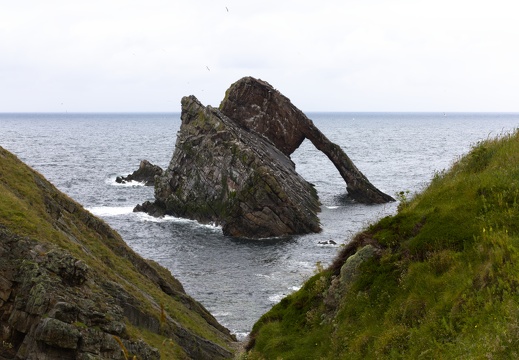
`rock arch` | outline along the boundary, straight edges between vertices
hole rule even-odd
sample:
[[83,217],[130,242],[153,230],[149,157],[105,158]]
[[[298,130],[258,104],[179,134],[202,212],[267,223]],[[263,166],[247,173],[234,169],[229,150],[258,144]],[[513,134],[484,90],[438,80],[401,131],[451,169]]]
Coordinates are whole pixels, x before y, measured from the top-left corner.
[[193,96],[183,97],[182,102],[181,127],[177,135],[174,154],[167,169],[160,175],[155,177],[155,201],[139,205],[134,209],[158,216],[167,214],[221,225],[225,235],[259,238],[317,232],[321,231],[318,214],[320,205],[315,188],[298,174],[289,156],[307,138],[333,162],[346,182],[349,196],[357,201],[365,203],[383,203],[394,199],[375,188],[358,169],[339,146],[329,141],[302,112],[285,97],[266,82],[248,77],[240,80],[230,87],[219,109],[203,105]]
[[384,193],[371,184],[367,178],[357,168],[340,146],[331,142],[314,124],[305,114],[292,104],[290,100],[266,82],[252,77],[244,77],[230,86],[220,106],[221,112],[238,124],[267,138],[281,151],[289,157],[301,144],[306,139],[310,140],[316,148],[325,154],[335,166],[345,181],[348,194],[354,200],[363,203],[383,203],[394,201],[392,197]]

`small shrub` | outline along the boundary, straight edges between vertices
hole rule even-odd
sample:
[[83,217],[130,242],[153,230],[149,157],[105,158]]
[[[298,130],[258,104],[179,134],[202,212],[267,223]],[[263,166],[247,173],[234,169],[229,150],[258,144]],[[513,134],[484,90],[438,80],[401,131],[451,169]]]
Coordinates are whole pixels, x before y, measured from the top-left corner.
[[409,206],[410,199],[409,197],[410,191],[408,190],[404,191],[401,191],[396,193],[395,196],[396,200],[399,202],[398,209],[400,211],[401,211]]

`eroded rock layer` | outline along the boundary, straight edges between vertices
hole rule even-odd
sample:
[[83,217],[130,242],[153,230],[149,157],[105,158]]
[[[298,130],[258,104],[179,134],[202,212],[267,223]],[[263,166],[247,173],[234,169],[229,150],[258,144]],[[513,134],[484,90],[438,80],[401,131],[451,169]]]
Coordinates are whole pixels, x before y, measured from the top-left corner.
[[384,203],[395,199],[375,188],[356,167],[340,146],[329,141],[304,114],[285,97],[266,82],[248,76],[231,85],[218,110],[210,106],[205,107],[193,96],[182,98],[181,128],[177,136],[174,155],[167,170],[155,180],[155,201],[138,205],[134,211],[143,211],[156,216],[168,214],[222,225],[224,234],[256,238],[318,232],[320,227],[317,215],[319,204],[315,188],[297,174],[290,156],[307,138],[330,159],[346,182],[346,189],[350,198],[362,203]]

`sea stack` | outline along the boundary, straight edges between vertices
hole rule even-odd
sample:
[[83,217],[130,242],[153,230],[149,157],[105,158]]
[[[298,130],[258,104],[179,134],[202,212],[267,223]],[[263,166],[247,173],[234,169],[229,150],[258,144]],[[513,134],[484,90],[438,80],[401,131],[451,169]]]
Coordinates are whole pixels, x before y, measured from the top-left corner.
[[166,214],[221,225],[225,235],[258,238],[319,232],[321,228],[317,217],[320,207],[316,191],[313,186],[297,174],[290,156],[300,145],[307,138],[331,160],[346,181],[348,194],[353,200],[364,203],[382,203],[395,200],[373,186],[358,169],[339,146],[329,141],[302,112],[293,105],[289,100],[265,81],[247,77],[233,84],[228,91],[219,109],[202,105],[194,96],[184,97],[182,101],[181,127],[177,137],[173,157],[167,169],[155,181],[155,201],[138,205],[134,211],[144,211],[157,216]]
[[204,107],[193,95],[182,99],[182,125],[178,134],[172,160],[162,176],[158,177],[155,184],[155,201],[153,205],[145,204],[144,209],[152,208],[155,214],[166,214],[194,219],[204,223],[221,224],[225,235],[259,238],[321,231],[317,214],[320,206],[316,192],[313,186],[296,173],[294,163],[267,139],[242,127],[211,106]]

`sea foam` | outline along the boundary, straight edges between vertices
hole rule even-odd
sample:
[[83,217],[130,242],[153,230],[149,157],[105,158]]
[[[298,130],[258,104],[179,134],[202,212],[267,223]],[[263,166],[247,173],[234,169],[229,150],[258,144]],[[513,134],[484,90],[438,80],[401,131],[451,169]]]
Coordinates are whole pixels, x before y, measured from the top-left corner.
[[130,206],[119,207],[105,206],[98,206],[94,207],[90,207],[86,209],[96,216],[104,217],[117,216],[130,214],[134,211],[133,210],[134,207]]

